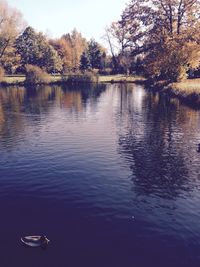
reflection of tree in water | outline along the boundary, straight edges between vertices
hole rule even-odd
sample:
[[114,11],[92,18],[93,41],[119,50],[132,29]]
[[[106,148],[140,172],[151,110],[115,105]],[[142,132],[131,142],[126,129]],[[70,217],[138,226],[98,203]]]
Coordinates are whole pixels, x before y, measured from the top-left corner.
[[0,141],[3,141],[4,145],[8,143],[14,143],[14,141],[19,134],[23,134],[28,121],[32,125],[38,125],[41,121],[50,116],[52,111],[57,107],[67,109],[67,112],[74,112],[79,115],[85,110],[89,99],[94,107],[95,106],[98,98],[107,87],[104,85],[97,85],[87,84],[89,85],[77,86],[41,86],[31,87],[33,88],[16,87],[0,88],[0,137]]
[[81,84],[68,85],[66,84],[61,86],[43,86],[35,88],[30,88],[27,92],[27,101],[25,102],[27,110],[25,111],[36,114],[46,113],[51,106],[55,103],[61,107],[66,108],[73,111],[80,112],[84,110],[86,106],[89,99],[92,99],[95,104],[98,98],[102,92],[106,89],[105,85]]
[[[177,124],[177,108],[175,103],[168,98],[150,93],[145,93],[142,89],[133,89],[132,91],[123,88],[120,93],[120,102],[121,106],[119,119],[121,124],[123,120],[123,126],[119,133],[119,140],[120,152],[126,159],[130,165],[130,168],[132,172],[132,177],[134,184],[134,189],[140,194],[155,194],[165,198],[173,198],[175,197],[184,190],[188,191],[188,172],[184,161],[183,152],[179,144],[180,138],[176,132]],[[143,96],[138,100],[138,95],[141,94],[141,90],[143,91]]]
[[96,104],[97,100],[100,96],[102,92],[106,90],[106,85],[104,84],[96,84],[88,83],[78,84],[79,83],[73,85],[68,85],[66,84],[62,86],[62,88],[65,93],[74,92],[79,92],[81,96],[81,102],[85,107],[88,101],[88,100],[92,100],[93,103]]
[[[7,146],[11,146],[11,141],[12,139],[14,144],[15,143],[16,137],[19,133],[23,132],[24,128],[23,118],[19,115],[19,114],[21,110],[21,106],[23,105],[25,93],[25,88],[13,87],[12,89],[10,88],[5,88],[0,90],[0,136],[2,136],[3,144]],[[14,123],[15,125],[12,124]]]

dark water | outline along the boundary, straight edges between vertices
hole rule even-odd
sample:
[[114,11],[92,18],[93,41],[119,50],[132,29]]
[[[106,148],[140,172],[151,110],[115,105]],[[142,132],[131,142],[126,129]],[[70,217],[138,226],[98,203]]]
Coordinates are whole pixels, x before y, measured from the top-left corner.
[[[153,94],[136,85],[102,85],[97,88],[83,87],[51,87],[31,89],[19,88],[0,89],[0,240],[0,267],[7,267],[78,267],[82,266],[91,267],[170,267],[200,267],[200,155],[196,151],[200,138],[200,111],[196,111],[182,105],[176,100]],[[20,236],[45,233],[51,241],[47,250],[24,248],[20,242]]]

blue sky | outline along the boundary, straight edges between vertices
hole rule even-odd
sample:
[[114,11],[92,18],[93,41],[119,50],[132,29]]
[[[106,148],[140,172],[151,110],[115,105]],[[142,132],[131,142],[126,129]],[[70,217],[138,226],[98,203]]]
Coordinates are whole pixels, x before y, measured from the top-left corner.
[[63,34],[69,32],[74,28],[81,32],[85,37],[89,39],[93,37],[98,41],[101,42],[101,38],[104,33],[104,28],[112,22],[119,19],[123,9],[124,9],[128,0],[98,0],[100,1],[92,0],[35,0],[7,0],[10,6],[16,7],[18,9],[23,13],[25,19],[29,25],[33,26],[36,30],[41,31],[45,33],[49,33],[51,37],[59,37]]

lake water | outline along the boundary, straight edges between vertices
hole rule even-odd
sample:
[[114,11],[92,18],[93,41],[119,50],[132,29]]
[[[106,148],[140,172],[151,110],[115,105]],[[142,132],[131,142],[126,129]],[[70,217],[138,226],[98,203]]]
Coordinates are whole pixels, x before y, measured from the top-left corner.
[[[67,87],[5,88],[0,89],[0,244],[0,267],[81,267],[200,267],[200,153],[197,153],[197,145],[200,141],[200,111],[191,109],[172,99],[147,91],[141,86],[130,84],[102,85],[98,87],[86,86]],[[51,241],[46,250],[25,248],[20,243],[20,236],[40,234],[45,233]]]

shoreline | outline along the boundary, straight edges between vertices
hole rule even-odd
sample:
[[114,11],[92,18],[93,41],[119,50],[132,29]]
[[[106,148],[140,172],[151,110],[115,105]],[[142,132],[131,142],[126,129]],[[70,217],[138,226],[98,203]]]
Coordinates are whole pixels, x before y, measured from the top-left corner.
[[50,81],[46,83],[35,83],[31,84],[25,82],[26,77],[23,75],[11,75],[5,76],[2,82],[0,82],[0,87],[13,86],[20,86],[33,85],[31,86],[40,85],[56,85],[80,83],[129,83],[133,83],[144,84],[146,80],[146,79],[142,77],[121,75],[98,75],[100,76],[95,75],[91,76],[91,79],[87,79],[87,75],[78,75],[74,74],[76,75],[62,75],[64,76],[58,75],[51,75],[50,77]]
[[168,94],[170,97],[177,98],[182,102],[194,108],[200,108],[200,79],[189,79],[185,81],[173,83],[169,83],[166,81],[162,81],[155,83],[140,76],[113,75],[106,75],[92,76],[91,80],[86,79],[86,75],[79,75],[51,75],[51,80],[47,83],[29,84],[25,83],[25,75],[15,75],[5,76],[4,80],[0,83],[0,87],[17,86],[26,86],[49,85],[77,84],[82,83],[93,83],[95,84],[108,83],[112,84],[117,83],[123,83],[121,84],[127,83],[140,84],[144,85],[146,89],[166,94]]
[[146,89],[150,88],[150,90],[154,90],[154,91],[169,95],[170,97],[179,99],[182,103],[186,104],[191,107],[194,108],[200,109],[200,79],[190,79],[180,82],[172,83],[168,83],[165,81],[160,82],[155,84],[156,83],[153,84],[147,81],[145,84]]
[[174,83],[170,84],[163,89],[170,95],[179,99],[183,102],[195,108],[200,108],[200,79],[195,79],[193,80],[188,80],[184,82]]

